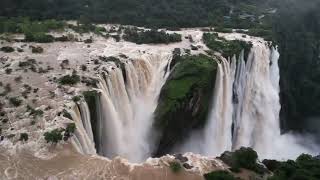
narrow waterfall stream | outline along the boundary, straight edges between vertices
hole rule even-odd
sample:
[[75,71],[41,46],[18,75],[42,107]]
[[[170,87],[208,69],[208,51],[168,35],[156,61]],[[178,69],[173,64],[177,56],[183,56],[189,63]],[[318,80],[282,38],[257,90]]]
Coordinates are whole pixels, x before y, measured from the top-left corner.
[[225,58],[221,58],[221,62],[218,62],[218,67],[215,85],[214,93],[212,99],[212,107],[209,113],[209,117],[207,125],[204,131],[204,140],[203,138],[205,148],[203,153],[206,155],[220,154],[227,150],[231,148],[231,137],[232,115],[233,108],[232,103],[232,85],[234,73],[230,67],[229,62]]

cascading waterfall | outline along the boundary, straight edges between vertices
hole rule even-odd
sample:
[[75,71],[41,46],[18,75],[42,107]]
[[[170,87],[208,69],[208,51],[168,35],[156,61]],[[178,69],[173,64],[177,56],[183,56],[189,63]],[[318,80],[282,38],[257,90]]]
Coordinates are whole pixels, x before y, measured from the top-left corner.
[[[297,137],[290,134],[281,135],[279,122],[280,102],[279,94],[280,90],[279,85],[279,71],[278,64],[279,54],[276,47],[269,47],[264,43],[254,43],[246,63],[244,57],[244,52],[241,52],[237,60],[234,56],[230,62],[221,56],[218,65],[216,79],[211,108],[208,121],[205,129],[201,132],[195,132],[187,142],[179,149],[185,152],[190,151],[211,156],[216,156],[227,150],[235,150],[241,147],[251,147],[256,150],[261,158],[294,158],[303,152],[313,154],[312,150],[299,144]],[[282,150],[289,147],[292,153],[284,155]]]
[[279,54],[275,48],[271,48],[271,50],[264,44],[255,44],[250,53],[246,64],[244,64],[243,52],[241,55],[236,72],[234,87],[234,92],[237,99],[234,104],[235,104],[234,118],[233,149],[239,149],[241,146],[252,147],[262,156],[272,151],[267,147],[272,147],[272,141],[276,138],[280,136],[279,117],[280,108],[279,91],[279,77],[278,62]]
[[76,125],[76,129],[72,138],[71,142],[77,150],[79,152],[85,154],[96,154],[96,151],[93,139],[89,112],[88,106],[86,102],[82,101],[81,101],[79,105],[79,107],[75,104],[71,107],[73,107],[69,112]]
[[228,62],[225,58],[221,58],[221,62],[218,62],[218,66],[216,78],[215,87],[213,95],[211,112],[209,112],[209,118],[208,123],[204,131],[204,146],[203,150],[205,155],[220,154],[226,150],[231,148],[231,136],[232,116],[232,112],[231,114],[233,108],[231,98],[232,100],[232,84],[234,75],[234,71],[232,71]]
[[134,162],[138,162],[144,160],[150,156],[152,148],[152,144],[148,138],[151,132],[152,122],[152,115],[157,105],[157,100],[161,89],[170,72],[170,63],[172,58],[171,53],[166,54],[152,55],[145,55],[139,59],[125,62],[124,63],[125,79],[121,69],[115,66],[108,66],[107,75],[100,78],[98,88],[101,93],[100,100],[100,117],[98,118],[100,130],[98,130],[99,136],[99,148],[98,152],[103,155],[111,158],[119,155],[128,159]]
[[[303,152],[311,152],[297,143],[295,135],[280,135],[279,116],[280,108],[279,91],[279,71],[278,64],[279,54],[276,47],[269,48],[266,43],[254,43],[246,62],[243,50],[238,58],[234,57],[228,60],[222,57],[219,58],[212,102],[207,124],[203,131],[194,133],[188,142],[181,148],[183,152],[190,151],[210,156],[217,156],[227,150],[234,150],[243,146],[255,148],[261,158],[293,158]],[[99,77],[98,90],[101,94],[97,97],[95,138],[92,131],[88,106],[85,102],[80,102],[71,115],[78,126],[73,143],[80,152],[93,155],[96,151],[101,155],[112,158],[116,156],[121,156],[135,162],[140,162],[150,157],[154,139],[150,139],[153,115],[161,89],[170,73],[171,53],[157,54],[144,54],[141,58],[134,60],[125,60],[121,66],[111,63],[103,68],[104,72]],[[292,153],[284,156],[278,152],[287,146],[296,149]],[[95,142],[97,151],[94,147],[93,138]]]
[[[235,150],[241,147],[251,147],[256,150],[261,158],[272,158],[281,159],[294,158],[302,153],[317,154],[317,148],[310,139],[304,146],[297,135],[287,134],[281,135],[280,131],[279,114],[281,108],[279,94],[280,90],[279,83],[279,71],[278,64],[279,54],[276,47],[269,47],[264,43],[254,43],[246,63],[244,57],[244,52],[241,53],[238,59],[232,58],[231,63],[222,57],[218,63],[218,67],[214,92],[212,103],[212,107],[206,127],[201,136],[197,131],[182,151],[189,151],[191,145],[197,145],[196,149],[192,148],[192,151],[211,156],[216,156],[227,150]],[[287,147],[290,153],[283,153]]]
[[90,118],[90,113],[88,105],[85,101],[80,101],[78,106],[81,114],[81,117],[84,128],[88,136],[93,143],[94,141],[92,129]]

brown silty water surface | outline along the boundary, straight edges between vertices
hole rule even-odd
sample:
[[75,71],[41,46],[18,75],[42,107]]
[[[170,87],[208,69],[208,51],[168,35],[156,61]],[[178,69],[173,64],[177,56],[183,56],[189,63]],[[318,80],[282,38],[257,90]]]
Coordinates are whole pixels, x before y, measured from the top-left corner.
[[[96,179],[132,180],[200,180],[204,178],[199,173],[183,170],[177,173],[173,173],[168,166],[162,165],[155,166],[146,163],[142,164],[131,164],[120,158],[116,158],[112,160],[96,156],[92,156],[82,155],[78,153],[69,145],[65,145],[59,150],[55,150],[56,155],[52,158],[48,159],[41,159],[32,155],[33,154],[27,151],[23,151],[13,155],[2,149],[0,151],[0,179],[47,179],[89,179],[87,180]],[[166,163],[164,160],[162,163]]]

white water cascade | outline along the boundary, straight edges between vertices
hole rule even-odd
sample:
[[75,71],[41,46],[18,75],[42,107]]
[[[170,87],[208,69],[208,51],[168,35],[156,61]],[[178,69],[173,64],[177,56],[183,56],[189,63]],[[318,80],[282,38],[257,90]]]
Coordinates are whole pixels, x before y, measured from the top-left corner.
[[208,123],[204,131],[204,146],[203,150],[205,155],[220,154],[227,149],[231,149],[232,144],[231,143],[231,135],[232,117],[232,113],[233,108],[232,103],[232,85],[234,74],[235,73],[230,66],[228,62],[225,58],[221,58],[221,62],[218,62],[218,66],[216,78],[215,87],[212,100],[212,105],[211,112],[209,112],[209,118]]
[[72,108],[69,112],[76,125],[76,129],[72,138],[71,142],[78,152],[85,154],[96,154],[96,151],[94,143],[92,129],[91,130],[90,114],[87,103],[83,101],[81,101],[78,107],[75,103]]
[[[210,156],[217,156],[227,150],[229,151],[238,149],[241,147],[251,147],[256,150],[261,158],[270,158],[283,159],[294,158],[303,153],[316,154],[316,147],[304,147],[299,140],[300,138],[294,135],[290,134],[281,135],[280,130],[279,113],[281,108],[279,94],[280,90],[279,83],[279,71],[278,64],[279,54],[276,47],[270,48],[266,43],[254,43],[250,53],[246,62],[244,58],[244,52],[241,53],[237,60],[234,56],[230,62],[222,57],[219,58],[216,79],[211,108],[208,121],[205,129],[201,132],[194,132],[190,139],[179,150],[185,152],[190,151]],[[313,146],[312,142],[306,144]],[[284,153],[287,149],[290,153]]]
[[105,77],[101,76],[99,81],[98,88],[101,94],[100,101],[100,117],[98,118],[99,136],[98,140],[99,154],[112,158],[119,155],[134,162],[139,162],[151,156],[152,146],[150,136],[152,124],[152,116],[157,104],[158,97],[161,89],[170,72],[170,64],[172,57],[171,53],[153,55],[144,55],[139,59],[127,61],[124,64],[125,78],[121,69],[115,66],[109,66]]
[[250,53],[246,64],[244,63],[243,52],[239,58],[234,85],[235,100],[234,102],[235,106],[234,117],[233,149],[237,149],[242,146],[255,148],[254,149],[262,156],[266,155],[272,151],[272,144],[275,138],[280,137],[279,114],[281,106],[280,107],[279,90],[279,77],[278,62],[279,54],[275,48],[270,48],[264,44],[255,44]]

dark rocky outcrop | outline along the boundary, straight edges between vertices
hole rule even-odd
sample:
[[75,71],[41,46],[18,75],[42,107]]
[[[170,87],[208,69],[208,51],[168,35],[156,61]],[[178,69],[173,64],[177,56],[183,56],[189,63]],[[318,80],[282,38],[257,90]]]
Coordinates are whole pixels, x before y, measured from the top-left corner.
[[98,92],[93,90],[94,91],[87,91],[83,92],[83,95],[88,105],[90,113],[90,117],[94,139],[95,145],[98,152],[100,147],[98,143],[100,140],[98,129],[99,129],[98,124],[99,115],[100,111],[100,97]]
[[203,127],[206,121],[211,97],[214,87],[217,65],[215,61],[210,57],[203,55],[196,56],[181,56],[175,67],[161,91],[158,105],[155,112],[155,120],[154,127],[160,132],[157,150],[154,153],[155,156],[160,156],[168,153],[175,144],[181,142],[191,134],[192,130]]

